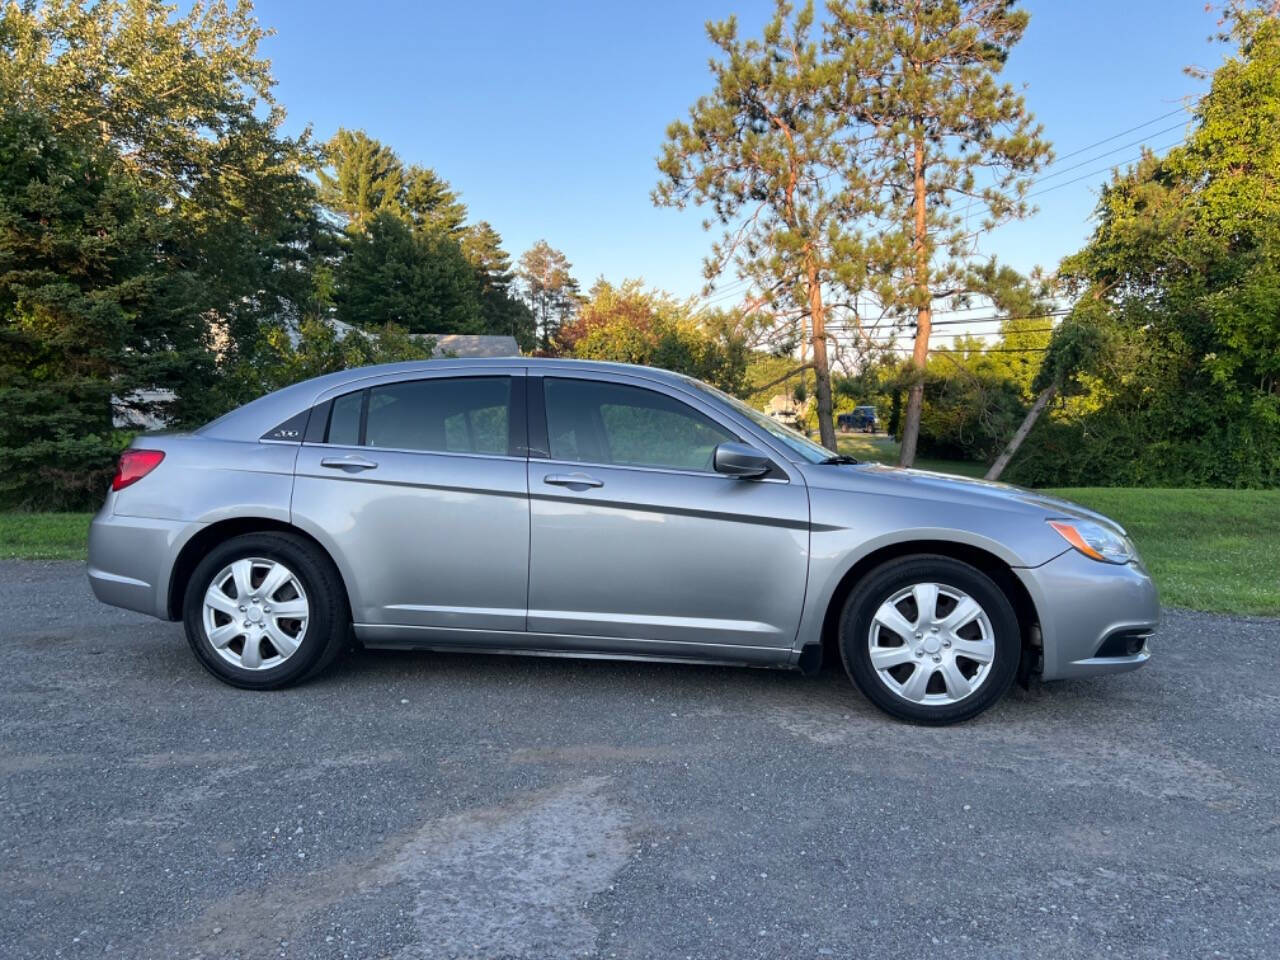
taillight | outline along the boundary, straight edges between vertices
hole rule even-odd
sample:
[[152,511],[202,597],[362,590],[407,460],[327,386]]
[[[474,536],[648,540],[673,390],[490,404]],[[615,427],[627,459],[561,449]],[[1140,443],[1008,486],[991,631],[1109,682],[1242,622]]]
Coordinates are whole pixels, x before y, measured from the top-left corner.
[[127,449],[120,456],[116,472],[112,481],[112,491],[118,491],[142,479],[159,465],[165,456],[164,451],[140,449]]

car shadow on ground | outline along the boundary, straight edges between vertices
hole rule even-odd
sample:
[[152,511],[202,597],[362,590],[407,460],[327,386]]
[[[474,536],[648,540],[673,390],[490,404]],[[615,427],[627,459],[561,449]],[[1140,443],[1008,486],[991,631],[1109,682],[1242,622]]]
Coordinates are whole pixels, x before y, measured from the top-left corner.
[[[537,695],[567,703],[575,698],[612,699],[620,703],[657,698],[692,709],[711,707],[725,712],[799,709],[815,719],[903,726],[870,703],[855,687],[840,664],[825,663],[815,676],[791,670],[674,662],[451,651],[415,651],[372,649],[354,646],[331,669],[308,684],[333,690],[405,689],[445,683],[450,689],[503,690],[518,687],[527,695]],[[1051,724],[1065,715],[1087,711],[1100,723],[1106,722],[1108,703],[1122,711],[1133,706],[1135,675],[1129,675],[1130,686],[1123,677],[1084,681],[1017,684],[991,709],[965,725]]]

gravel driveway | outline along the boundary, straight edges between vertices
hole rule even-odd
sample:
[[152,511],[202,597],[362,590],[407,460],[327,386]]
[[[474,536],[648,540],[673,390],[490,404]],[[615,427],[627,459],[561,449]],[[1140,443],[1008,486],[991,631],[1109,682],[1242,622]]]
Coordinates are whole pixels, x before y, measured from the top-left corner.
[[207,677],[188,652],[180,628],[96,605],[77,565],[0,564],[0,957],[702,958],[915,957],[1274,957],[1280,954],[1280,622],[1169,611],[1150,667],[1129,676],[1019,690],[978,720],[954,729],[921,729],[886,720],[834,672],[814,680],[783,672],[472,655],[357,653],[305,688],[261,695],[230,689]]

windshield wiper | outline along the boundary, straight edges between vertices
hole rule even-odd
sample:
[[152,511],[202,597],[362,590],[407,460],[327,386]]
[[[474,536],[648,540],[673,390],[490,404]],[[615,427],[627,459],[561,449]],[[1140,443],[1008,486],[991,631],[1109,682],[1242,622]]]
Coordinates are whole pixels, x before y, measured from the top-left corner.
[[850,456],[841,454],[835,454],[818,462],[822,465],[835,465],[856,464],[860,461]]

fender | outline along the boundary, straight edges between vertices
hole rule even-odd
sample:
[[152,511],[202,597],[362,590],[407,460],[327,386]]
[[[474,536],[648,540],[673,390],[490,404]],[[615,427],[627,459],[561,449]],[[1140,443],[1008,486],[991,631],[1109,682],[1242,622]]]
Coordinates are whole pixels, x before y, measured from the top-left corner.
[[923,553],[929,551],[931,544],[944,543],[982,551],[1012,568],[1022,568],[1041,564],[1029,564],[1000,541],[987,536],[950,527],[921,527],[887,531],[850,545],[847,541],[857,534],[848,528],[820,527],[816,524],[812,531],[808,588],[792,656],[793,663],[798,661],[804,647],[822,642],[822,634],[828,611],[844,579],[858,564],[877,553],[890,550],[896,553],[908,552],[912,544],[919,544]]

